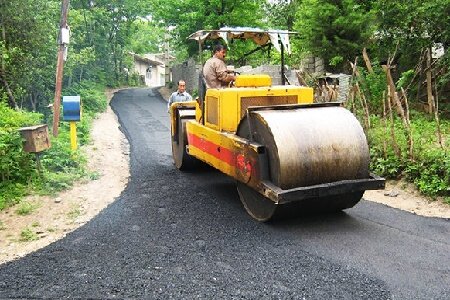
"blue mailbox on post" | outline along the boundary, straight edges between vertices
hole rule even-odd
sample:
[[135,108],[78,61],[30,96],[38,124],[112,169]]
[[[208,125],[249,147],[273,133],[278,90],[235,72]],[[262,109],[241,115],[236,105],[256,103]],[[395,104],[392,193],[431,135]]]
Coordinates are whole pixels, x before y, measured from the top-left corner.
[[80,96],[63,96],[63,120],[66,121],[80,121],[81,117],[81,101]]

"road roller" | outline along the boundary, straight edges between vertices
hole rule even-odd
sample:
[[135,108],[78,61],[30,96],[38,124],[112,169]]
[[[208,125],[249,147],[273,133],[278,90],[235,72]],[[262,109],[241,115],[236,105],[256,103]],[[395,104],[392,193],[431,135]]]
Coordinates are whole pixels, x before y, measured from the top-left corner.
[[[240,74],[229,88],[199,90],[199,98],[191,102],[174,103],[170,106],[172,151],[175,166],[181,170],[196,170],[203,162],[236,179],[238,195],[246,211],[256,220],[265,221],[314,213],[338,211],[352,207],[360,201],[365,190],[384,189],[385,180],[369,172],[369,149],[363,128],[353,114],[338,103],[313,103],[313,88],[303,86],[285,85],[273,85],[270,75],[250,75]],[[215,31],[200,31],[193,36],[199,40],[214,36],[239,39],[257,37],[259,43],[274,42],[275,36],[286,43],[285,31],[244,30],[227,28]],[[283,42],[278,41],[281,48],[287,47]]]

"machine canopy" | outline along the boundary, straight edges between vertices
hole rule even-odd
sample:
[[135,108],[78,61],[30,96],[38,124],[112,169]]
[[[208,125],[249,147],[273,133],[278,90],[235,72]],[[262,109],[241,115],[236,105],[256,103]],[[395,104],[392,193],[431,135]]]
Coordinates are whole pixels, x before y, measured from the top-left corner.
[[257,28],[245,27],[223,27],[217,30],[200,30],[190,35],[188,39],[196,40],[200,45],[206,40],[222,39],[227,44],[228,40],[239,39],[252,39],[257,45],[262,46],[266,45],[270,43],[278,50],[276,51],[281,52],[280,43],[282,44],[286,52],[289,54],[291,53],[291,47],[289,41],[289,34],[295,34],[298,32],[292,32],[285,30],[265,30]]

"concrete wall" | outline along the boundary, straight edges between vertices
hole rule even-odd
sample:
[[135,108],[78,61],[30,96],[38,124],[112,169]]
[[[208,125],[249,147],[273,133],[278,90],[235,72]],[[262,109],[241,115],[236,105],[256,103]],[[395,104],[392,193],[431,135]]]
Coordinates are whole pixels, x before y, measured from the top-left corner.
[[171,71],[171,81],[173,82],[173,86],[172,90],[176,90],[178,81],[183,79],[186,83],[186,89],[191,95],[193,91],[198,89],[198,78],[200,70],[200,66],[195,64],[195,62],[193,59],[189,59],[189,60],[183,63],[172,66]]
[[[269,75],[272,79],[272,85],[282,85],[281,76],[281,65],[263,65],[253,68],[250,66],[245,66],[235,69],[241,74],[265,74]],[[293,85],[298,85],[298,81],[295,72],[285,65],[285,74],[288,79],[289,83]]]
[[323,59],[309,55],[307,56],[301,60],[300,65],[300,70],[301,70],[310,74],[319,75],[321,75],[325,73],[325,69]]

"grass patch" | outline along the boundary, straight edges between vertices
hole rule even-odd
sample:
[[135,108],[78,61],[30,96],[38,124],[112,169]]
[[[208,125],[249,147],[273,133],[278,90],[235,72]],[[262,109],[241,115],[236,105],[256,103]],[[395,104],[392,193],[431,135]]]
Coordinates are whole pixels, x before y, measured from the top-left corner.
[[450,205],[450,197],[445,197],[443,201],[445,204]]
[[[443,139],[443,146],[439,145],[436,138],[436,124],[434,118],[419,112],[411,111],[411,126],[413,142],[413,159],[409,156],[407,136],[401,120],[396,116],[394,116],[394,126],[389,125],[386,129],[381,120],[378,116],[372,116],[371,120],[373,125],[368,134],[368,139],[370,144],[371,164],[371,170],[375,173],[390,179],[398,179],[403,178],[409,182],[414,184],[423,195],[428,196],[434,199],[440,196],[444,196],[450,188],[450,158],[448,154],[450,150],[450,120],[441,120],[441,132]],[[395,143],[393,142],[391,130],[395,133]],[[394,151],[396,143],[398,151]]]
[[[71,187],[75,181],[85,178],[93,180],[100,178],[99,174],[90,174],[86,169],[86,159],[81,151],[72,151],[70,145],[70,131],[68,122],[61,122],[58,138],[51,136],[51,148],[43,152],[41,156],[42,176],[38,175],[36,168],[36,156],[23,151],[23,142],[17,128],[45,123],[52,124],[51,117],[36,113],[30,113],[21,110],[17,111],[10,108],[0,101],[0,211],[6,208],[18,205],[23,197],[29,194],[51,195]],[[64,95],[80,95],[83,100],[83,119],[77,125],[78,141],[81,147],[90,141],[90,130],[96,113],[105,111],[107,107],[107,100],[104,94],[104,85],[87,82],[83,82],[63,91]],[[27,209],[19,209],[22,211]]]
[[4,225],[3,221],[0,220],[0,230],[5,230],[6,228],[5,223]]
[[33,203],[27,201],[23,201],[18,204],[18,208],[16,210],[16,214],[24,216],[24,215],[28,215],[30,214],[40,206],[39,204]]
[[82,212],[79,206],[80,205],[74,205],[74,206],[67,214],[68,218],[69,218],[73,221],[82,214]]
[[25,242],[30,241],[34,241],[39,239],[38,235],[33,231],[29,228],[27,227],[21,231],[20,237],[20,241]]
[[99,172],[95,171],[94,172],[90,172],[88,175],[89,179],[92,180],[98,180],[101,176]]
[[48,227],[50,228],[47,228],[47,231],[51,233],[56,231],[56,228],[52,227]]

